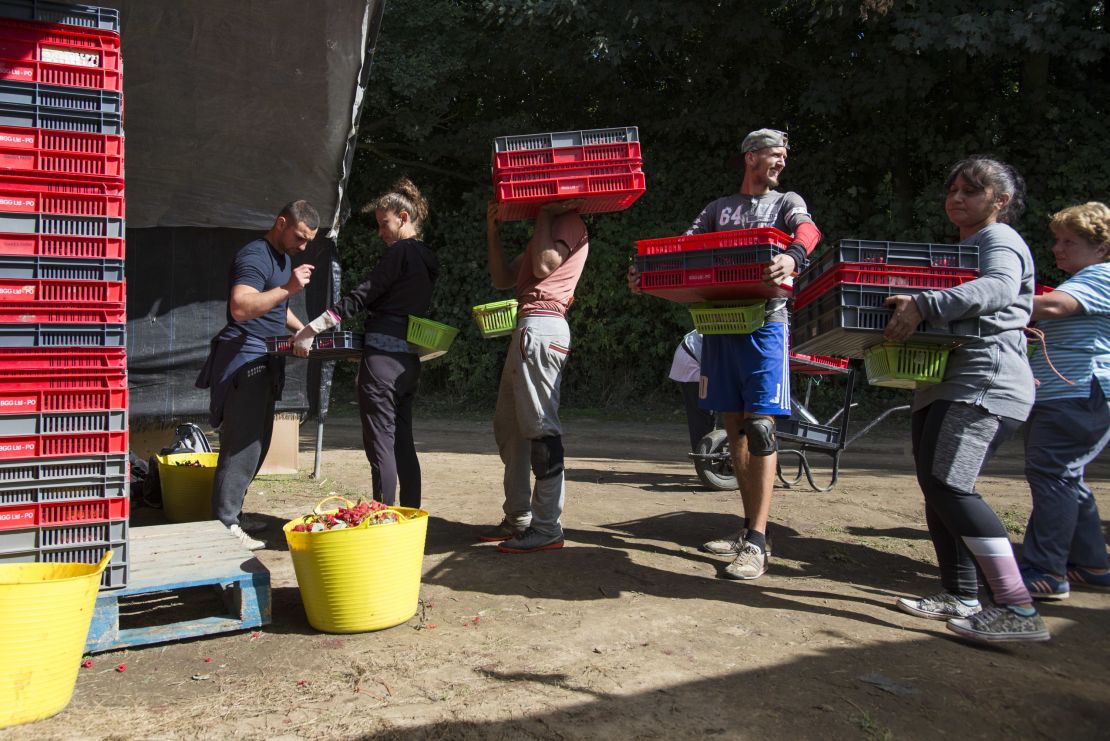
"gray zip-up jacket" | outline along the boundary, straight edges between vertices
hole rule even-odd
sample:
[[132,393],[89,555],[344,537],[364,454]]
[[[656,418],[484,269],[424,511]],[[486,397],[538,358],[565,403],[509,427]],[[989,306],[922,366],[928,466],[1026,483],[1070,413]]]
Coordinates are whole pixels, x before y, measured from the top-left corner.
[[1031,319],[1034,287],[1034,264],[1030,250],[1020,235],[1008,225],[996,223],[986,226],[965,243],[979,246],[980,278],[949,289],[926,291],[915,296],[916,304],[923,317],[935,326],[966,318],[979,317],[981,338],[950,350],[943,382],[916,391],[912,408],[916,411],[937,400],[971,403],[992,414],[1025,421],[1034,400],[1035,390],[1033,376],[1027,359],[1024,329]]

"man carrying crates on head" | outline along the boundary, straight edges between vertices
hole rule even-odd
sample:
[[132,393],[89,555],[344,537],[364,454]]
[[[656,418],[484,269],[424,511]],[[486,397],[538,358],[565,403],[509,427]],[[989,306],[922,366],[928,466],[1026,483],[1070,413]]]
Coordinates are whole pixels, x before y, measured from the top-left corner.
[[577,209],[583,204],[579,199],[544,204],[539,210],[532,235],[524,251],[510,262],[502,248],[498,204],[491,201],[487,214],[487,241],[490,276],[495,289],[515,288],[518,320],[502,371],[494,421],[494,434],[504,466],[504,517],[500,524],[479,539],[489,542],[500,541],[498,550],[508,553],[526,553],[561,548],[564,542],[561,519],[565,495],[561,425],[558,414],[562,374],[570,351],[570,331],[565,317],[588,255],[588,233]]

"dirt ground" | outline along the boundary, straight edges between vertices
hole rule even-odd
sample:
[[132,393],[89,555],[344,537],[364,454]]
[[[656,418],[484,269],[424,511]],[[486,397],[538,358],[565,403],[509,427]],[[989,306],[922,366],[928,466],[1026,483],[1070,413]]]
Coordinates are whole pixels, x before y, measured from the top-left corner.
[[[509,556],[476,541],[476,532],[500,518],[500,468],[488,420],[421,418],[416,422],[429,524],[420,609],[409,622],[381,632],[341,636],[320,634],[307,625],[280,525],[305,512],[328,491],[368,494],[369,477],[355,420],[334,418],[326,427],[322,482],[309,479],[313,456],[302,451],[301,476],[255,481],[245,508],[269,516],[268,549],[258,554],[273,578],[273,623],[260,630],[92,656],[93,668],[81,670],[72,703],[53,719],[0,732],[0,740],[66,738],[432,738],[436,739],[753,738],[1105,738],[1110,716],[1110,594],[1075,590],[1068,601],[1041,605],[1054,639],[1047,643],[991,649],[968,645],[938,623],[913,618],[892,608],[896,597],[934,592],[939,584],[910,460],[905,419],[856,441],[845,453],[839,485],[831,492],[777,488],[773,508],[773,556],[769,573],[755,582],[728,582],[716,576],[727,560],[698,552],[698,543],[737,530],[738,494],[702,490],[684,453],[684,425],[577,419],[567,421],[568,479],[564,550]],[[1018,446],[1009,444],[981,478],[981,489],[1019,543],[1030,504]],[[1104,458],[1088,473],[1106,509],[1110,466]],[[141,509],[134,522],[159,523],[158,510]],[[313,449],[306,426],[301,451]]]

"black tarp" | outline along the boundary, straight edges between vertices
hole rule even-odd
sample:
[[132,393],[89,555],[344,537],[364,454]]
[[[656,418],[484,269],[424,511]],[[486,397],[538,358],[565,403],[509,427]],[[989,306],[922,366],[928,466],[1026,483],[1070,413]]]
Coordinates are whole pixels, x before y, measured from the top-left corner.
[[[298,0],[191,0],[187,2],[152,2],[148,0],[104,0],[98,4],[120,9],[124,72],[127,224],[128,343],[132,417],[175,419],[207,416],[208,394],[192,387],[212,336],[224,325],[228,267],[236,249],[265,232],[284,203],[303,197],[315,205],[323,217],[320,234],[301,259],[318,265],[310,288],[292,304],[299,316],[313,316],[338,297],[338,271],[334,238],[342,221],[344,188],[348,178],[357,124],[385,0],[333,0],[311,4]],[[317,390],[326,385],[330,369],[308,371],[304,361],[290,362],[284,409],[317,409]]]

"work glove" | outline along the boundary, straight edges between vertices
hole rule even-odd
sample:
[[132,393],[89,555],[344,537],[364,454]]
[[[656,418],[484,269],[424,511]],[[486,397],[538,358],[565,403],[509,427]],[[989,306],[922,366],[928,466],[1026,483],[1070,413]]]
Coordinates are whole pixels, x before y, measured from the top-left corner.
[[292,347],[294,355],[301,357],[307,357],[317,334],[333,328],[339,324],[341,320],[338,314],[332,310],[328,309],[297,332],[292,339]]

